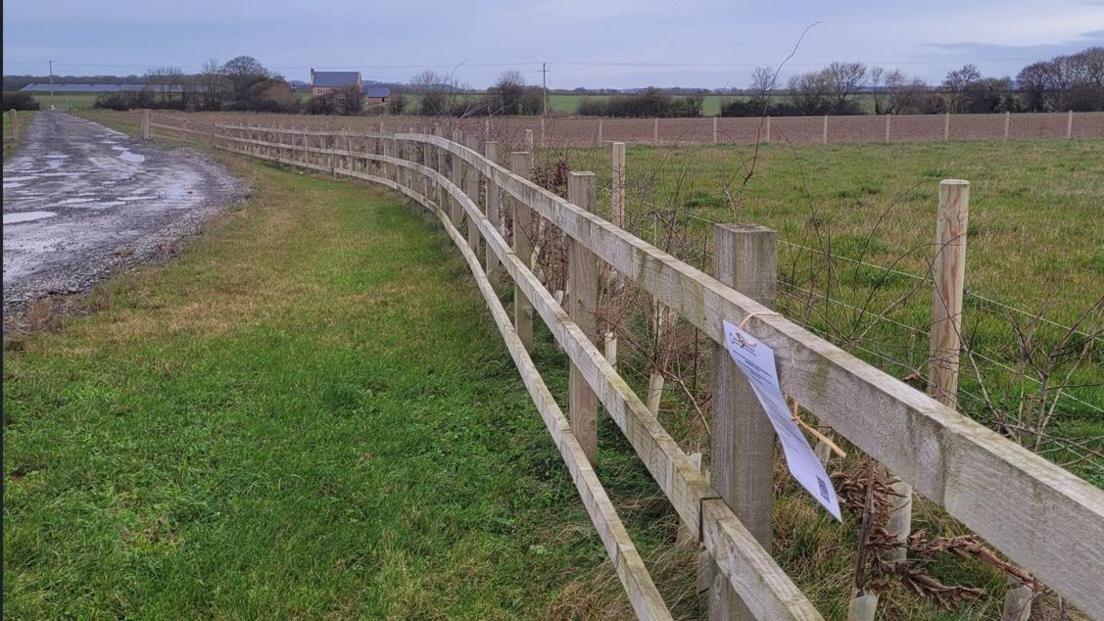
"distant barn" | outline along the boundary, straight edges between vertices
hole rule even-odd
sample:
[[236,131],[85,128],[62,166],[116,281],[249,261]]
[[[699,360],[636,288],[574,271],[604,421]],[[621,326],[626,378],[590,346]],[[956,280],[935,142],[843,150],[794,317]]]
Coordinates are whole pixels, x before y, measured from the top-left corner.
[[352,71],[316,71],[312,68],[310,73],[311,77],[311,91],[313,95],[324,95],[342,88],[353,87],[363,89],[363,83],[360,72]]
[[391,91],[389,87],[383,86],[368,86],[363,89],[365,101],[368,105],[377,104],[386,104],[389,100],[391,96]]

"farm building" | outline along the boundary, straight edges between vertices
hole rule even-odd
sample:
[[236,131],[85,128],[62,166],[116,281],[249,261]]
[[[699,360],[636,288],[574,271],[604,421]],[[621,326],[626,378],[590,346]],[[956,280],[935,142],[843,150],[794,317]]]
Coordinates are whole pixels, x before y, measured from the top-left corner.
[[385,86],[365,86],[363,90],[366,105],[381,104],[385,104],[389,101],[391,94],[390,88]]
[[311,91],[313,95],[324,95],[338,89],[353,86],[363,89],[363,83],[360,72],[352,71],[315,71],[312,67],[311,72]]

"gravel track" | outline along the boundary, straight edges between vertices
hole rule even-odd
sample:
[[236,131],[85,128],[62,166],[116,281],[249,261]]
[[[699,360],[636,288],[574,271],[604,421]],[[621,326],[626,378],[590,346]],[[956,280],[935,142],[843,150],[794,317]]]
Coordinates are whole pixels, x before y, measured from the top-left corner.
[[3,287],[5,314],[43,296],[81,293],[121,266],[152,259],[182,236],[197,232],[204,221],[244,195],[244,185],[221,167],[188,148],[165,148],[132,140],[129,136],[87,120],[52,110],[38,113],[29,127],[24,145],[3,167]]

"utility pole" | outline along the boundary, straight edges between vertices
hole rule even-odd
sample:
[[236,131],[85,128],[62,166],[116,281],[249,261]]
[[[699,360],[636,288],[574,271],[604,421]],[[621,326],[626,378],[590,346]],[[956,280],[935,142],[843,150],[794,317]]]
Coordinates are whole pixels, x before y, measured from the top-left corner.
[[542,73],[543,95],[543,111],[542,116],[546,117],[548,110],[548,99],[547,76],[547,63],[542,62]]

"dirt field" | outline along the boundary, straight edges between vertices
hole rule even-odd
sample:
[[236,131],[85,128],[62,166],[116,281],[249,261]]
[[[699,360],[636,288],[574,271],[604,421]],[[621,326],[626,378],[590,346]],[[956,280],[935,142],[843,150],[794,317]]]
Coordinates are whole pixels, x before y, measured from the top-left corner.
[[[448,128],[459,127],[466,133],[474,132],[482,137],[486,135],[515,149],[525,148],[524,130],[532,128],[536,144],[541,142],[541,119],[537,117],[442,119],[409,116],[393,117],[318,117],[295,115],[196,113],[157,113],[160,122],[177,125],[186,119],[190,127],[212,129],[215,123],[254,122],[292,127],[347,128],[355,131],[375,129],[382,123],[386,130],[399,130],[408,128],[427,129],[438,123]],[[579,147],[596,145],[600,142],[653,143],[657,136],[655,119],[602,119],[586,117],[551,117],[544,121],[544,145],[549,146]],[[794,144],[818,144],[824,139],[824,117],[775,117],[768,120],[757,118],[717,118],[717,140],[724,144],[754,144],[756,140]],[[828,144],[886,142],[886,116],[865,115],[828,118]],[[1069,116],[1065,113],[1026,113],[1009,115],[1009,140],[1036,139],[1066,139]],[[889,118],[891,143],[942,141],[947,118],[942,115],[900,115]],[[1001,114],[950,115],[947,135],[949,140],[1003,140],[1005,115]],[[658,141],[662,144],[708,144],[713,142],[713,118],[658,119]],[[1104,112],[1074,113],[1070,136],[1075,139],[1104,139]]]
[[241,195],[241,185],[218,166],[188,149],[167,150],[132,141],[127,135],[55,110],[37,113],[21,150],[4,165],[3,236],[3,286],[5,312],[45,295],[82,292],[117,265],[154,256],[163,245],[194,229],[202,220]]

